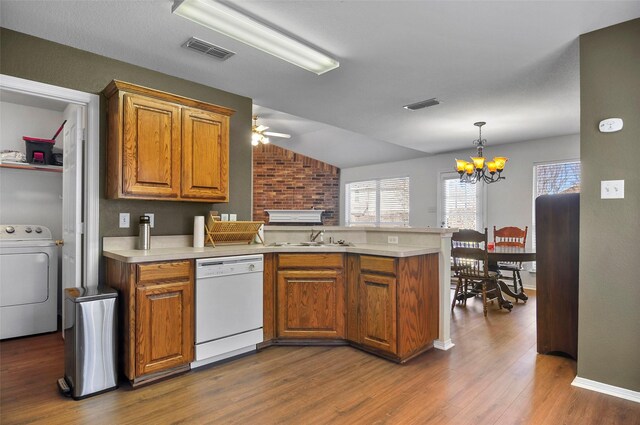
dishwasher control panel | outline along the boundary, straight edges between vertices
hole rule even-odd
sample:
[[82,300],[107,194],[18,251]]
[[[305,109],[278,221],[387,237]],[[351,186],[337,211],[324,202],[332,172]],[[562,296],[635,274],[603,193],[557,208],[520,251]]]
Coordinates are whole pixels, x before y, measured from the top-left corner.
[[196,260],[196,279],[239,274],[263,272],[263,254],[251,255],[211,258]]

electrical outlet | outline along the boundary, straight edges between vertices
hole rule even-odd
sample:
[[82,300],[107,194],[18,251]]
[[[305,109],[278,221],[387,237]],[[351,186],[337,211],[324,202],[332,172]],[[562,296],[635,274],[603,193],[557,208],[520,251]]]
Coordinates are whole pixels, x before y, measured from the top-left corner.
[[150,221],[150,228],[154,228],[154,213],[145,213],[142,215],[145,215],[149,217]]
[[119,216],[119,227],[122,228],[129,228],[130,226],[130,214],[128,213],[120,213]]
[[388,243],[391,244],[398,244],[399,240],[398,236],[388,236]]

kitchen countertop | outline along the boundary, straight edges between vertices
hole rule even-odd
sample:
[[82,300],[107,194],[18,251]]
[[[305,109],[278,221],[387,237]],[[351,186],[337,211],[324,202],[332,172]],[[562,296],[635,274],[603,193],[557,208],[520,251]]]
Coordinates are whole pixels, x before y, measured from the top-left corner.
[[259,244],[241,245],[220,245],[213,247],[196,248],[184,246],[161,247],[148,250],[124,249],[111,248],[103,250],[103,256],[127,263],[134,263],[188,259],[208,258],[226,256],[271,253],[325,253],[329,252],[340,253],[351,253],[393,257],[408,257],[412,256],[439,253],[439,249],[405,245],[364,243],[351,246],[272,246]]
[[[387,228],[327,226],[264,226],[264,239],[267,244],[235,245],[219,245],[215,247],[193,248],[193,236],[187,235],[151,236],[151,249],[146,251],[135,249],[137,237],[103,237],[103,256],[127,263],[137,263],[218,257],[251,254],[278,253],[344,253],[365,254],[398,258],[432,254],[439,254],[439,338],[433,342],[435,348],[447,350],[454,346],[450,337],[450,243],[451,235],[458,229],[424,228]],[[351,242],[352,246],[329,245],[331,246],[272,246],[274,242],[281,243],[286,242],[293,243],[308,241],[312,230],[315,232],[324,231],[324,241],[345,240]],[[393,238],[398,244],[387,243]]]

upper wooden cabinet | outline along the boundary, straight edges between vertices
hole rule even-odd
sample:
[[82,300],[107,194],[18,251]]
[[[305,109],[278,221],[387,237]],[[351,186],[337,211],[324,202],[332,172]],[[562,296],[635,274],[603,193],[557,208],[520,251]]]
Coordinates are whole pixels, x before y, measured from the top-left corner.
[[227,200],[228,180],[228,125],[229,117],[219,114],[191,108],[183,108],[182,113],[182,184],[181,197],[196,200],[202,199],[207,200],[213,198]]
[[114,80],[103,92],[108,100],[108,129],[106,194],[108,198],[148,199],[205,202],[228,202],[229,120],[234,110],[167,93]]

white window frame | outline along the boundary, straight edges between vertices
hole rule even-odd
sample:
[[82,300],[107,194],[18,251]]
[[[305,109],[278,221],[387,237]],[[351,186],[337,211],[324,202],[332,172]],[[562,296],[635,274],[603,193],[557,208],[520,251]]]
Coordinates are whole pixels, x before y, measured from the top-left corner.
[[[486,185],[483,183],[475,183],[476,189],[476,230],[482,232],[483,232],[486,227],[487,207],[487,194]],[[437,192],[437,218],[439,227],[444,227],[444,197],[445,193],[444,188],[444,180],[459,179],[459,174],[454,171],[441,171],[439,174]],[[464,183],[468,185],[472,183]]]
[[[360,226],[379,227],[383,226],[396,227],[410,227],[410,208],[411,186],[411,178],[407,175],[398,176],[379,178],[375,178],[346,182],[344,185],[344,216],[345,226],[351,227],[356,226]],[[408,222],[404,223],[395,223],[380,222],[381,203],[380,190],[380,182],[387,180],[394,180],[397,179],[407,179],[408,189],[408,197],[409,203],[407,209]],[[349,221],[350,213],[350,197],[349,184],[362,183],[365,182],[376,182],[376,218],[374,222],[370,223],[353,223]]]

